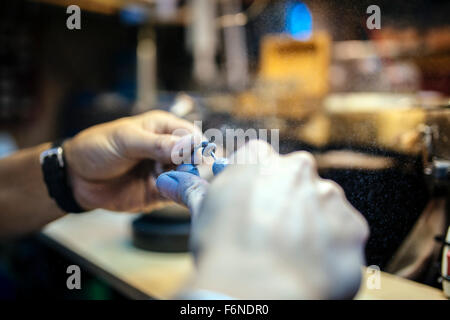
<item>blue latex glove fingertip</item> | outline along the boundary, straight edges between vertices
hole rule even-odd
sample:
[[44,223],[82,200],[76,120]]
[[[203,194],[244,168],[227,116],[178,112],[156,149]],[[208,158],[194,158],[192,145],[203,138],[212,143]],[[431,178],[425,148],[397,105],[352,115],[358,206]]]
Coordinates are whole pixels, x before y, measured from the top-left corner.
[[178,181],[174,178],[170,176],[171,172],[167,172],[162,174],[157,178],[156,183],[157,188],[162,195],[168,198],[172,199],[176,199],[177,195]]

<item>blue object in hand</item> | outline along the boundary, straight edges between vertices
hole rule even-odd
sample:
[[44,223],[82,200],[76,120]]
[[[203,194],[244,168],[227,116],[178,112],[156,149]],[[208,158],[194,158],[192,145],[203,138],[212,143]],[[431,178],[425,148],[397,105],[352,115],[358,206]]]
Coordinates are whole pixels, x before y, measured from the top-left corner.
[[212,169],[214,176],[218,175],[221,172],[226,168],[229,163],[227,159],[225,158],[218,158],[214,163],[212,167]]
[[176,171],[183,172],[185,172],[193,174],[197,176],[200,176],[197,166],[192,164],[182,164],[177,166]]

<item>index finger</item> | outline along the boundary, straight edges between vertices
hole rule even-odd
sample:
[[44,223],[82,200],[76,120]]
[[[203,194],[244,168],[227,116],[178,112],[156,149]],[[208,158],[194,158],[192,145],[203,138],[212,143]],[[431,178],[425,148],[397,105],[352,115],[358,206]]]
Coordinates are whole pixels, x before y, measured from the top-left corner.
[[190,134],[196,134],[201,133],[200,129],[190,122],[186,120],[180,118],[168,112],[160,110],[156,111],[151,111],[146,113],[142,115],[144,118],[144,129],[151,130],[155,133],[164,134],[172,134],[178,136],[182,136]]

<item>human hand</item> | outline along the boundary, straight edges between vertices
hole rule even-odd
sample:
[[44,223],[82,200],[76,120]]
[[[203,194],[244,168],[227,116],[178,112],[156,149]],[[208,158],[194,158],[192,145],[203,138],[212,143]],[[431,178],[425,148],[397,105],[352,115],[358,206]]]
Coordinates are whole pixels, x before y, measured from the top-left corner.
[[158,178],[157,185],[162,194],[171,199],[188,205],[193,213],[193,229],[191,235],[193,249],[198,250],[197,263],[198,271],[187,290],[199,289],[220,292],[236,298],[249,299],[307,299],[350,298],[357,292],[361,279],[361,267],[364,262],[364,246],[368,233],[367,224],[361,215],[348,203],[342,190],[336,183],[319,178],[312,156],[305,152],[297,152],[284,156],[276,154],[267,143],[253,141],[236,153],[234,159],[246,159],[244,164],[232,164],[210,184],[195,175],[179,172],[165,173]]
[[88,210],[102,208],[117,211],[140,212],[149,210],[162,199],[156,189],[155,182],[157,175],[163,171],[163,167],[171,168],[171,154],[183,136],[188,134],[201,135],[200,131],[189,122],[163,111],[151,111],[140,115],[120,119],[108,123],[97,125],[83,131],[64,143],[65,156],[68,167],[69,179],[76,199],[80,206]]

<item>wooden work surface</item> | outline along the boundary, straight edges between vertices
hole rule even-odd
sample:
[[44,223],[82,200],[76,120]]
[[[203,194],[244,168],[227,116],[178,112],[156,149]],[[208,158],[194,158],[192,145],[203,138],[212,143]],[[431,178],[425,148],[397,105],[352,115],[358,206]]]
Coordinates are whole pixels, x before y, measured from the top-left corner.
[[[193,271],[192,257],[188,254],[174,254],[154,253],[134,248],[131,243],[131,221],[135,216],[128,214],[119,214],[98,210],[94,212],[81,215],[69,215],[50,224],[43,230],[42,236],[45,241],[80,265],[82,270],[88,270],[103,279],[116,289],[131,298],[140,299],[150,298],[163,299],[168,299],[180,288]],[[442,291],[388,274],[381,273],[381,289],[375,290],[367,290],[364,279],[362,288],[358,294],[356,299],[445,299]]]

